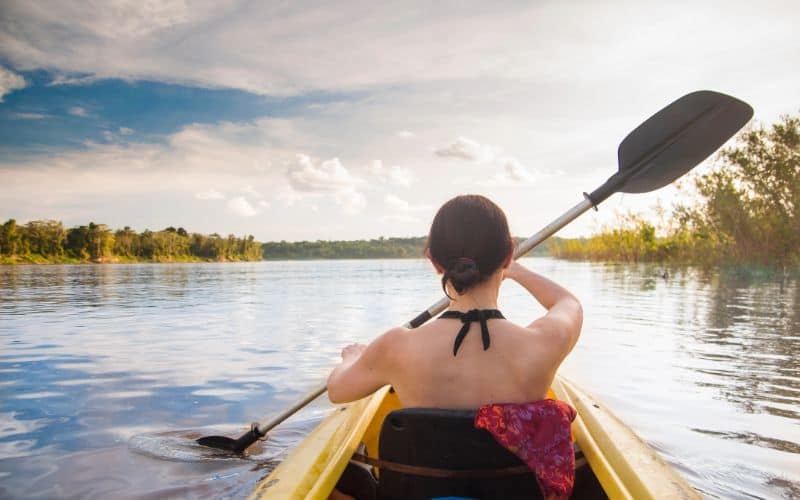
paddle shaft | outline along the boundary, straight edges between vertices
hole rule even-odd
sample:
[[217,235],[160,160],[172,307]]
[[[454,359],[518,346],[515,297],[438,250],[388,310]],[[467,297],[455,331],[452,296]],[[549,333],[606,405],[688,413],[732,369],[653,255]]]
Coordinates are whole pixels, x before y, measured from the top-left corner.
[[[587,195],[584,200],[577,204],[544,228],[517,246],[514,252],[514,259],[517,259],[525,254],[598,203],[603,200],[592,201]],[[315,389],[308,393],[285,410],[279,414],[264,422],[258,423],[256,430],[259,434],[264,435],[272,429],[327,391],[327,384],[323,383]],[[417,328],[446,309],[451,301],[445,296],[416,317],[404,325],[407,328]]]

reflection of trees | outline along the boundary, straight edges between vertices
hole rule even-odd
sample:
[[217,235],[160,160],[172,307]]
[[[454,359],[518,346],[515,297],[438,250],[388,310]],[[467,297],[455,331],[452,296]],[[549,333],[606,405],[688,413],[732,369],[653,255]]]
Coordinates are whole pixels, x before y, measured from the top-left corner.
[[191,293],[203,292],[204,281],[211,280],[216,282],[231,279],[255,281],[259,276],[247,272],[237,273],[235,268],[221,274],[216,267],[207,268],[197,264],[164,266],[151,264],[135,264],[131,265],[97,266],[84,265],[80,266],[63,265],[47,266],[0,266],[0,313],[15,314],[16,303],[36,303],[38,312],[49,312],[48,305],[54,306],[68,304],[72,307],[97,307],[103,305],[110,305],[124,308],[139,307],[144,304],[188,298]]
[[800,363],[797,358],[800,347],[800,286],[796,280],[790,281],[761,277],[737,270],[712,274],[707,282],[709,301],[706,327],[694,329],[694,337],[698,342],[688,347],[691,355],[700,359],[714,362],[713,367],[697,370],[712,377],[713,382],[703,382],[698,384],[717,388],[725,398],[750,412],[757,413],[762,412],[793,419],[800,419],[800,389],[797,382],[800,377]]
[[32,296],[41,303],[61,304],[65,302],[66,298],[63,292],[69,285],[70,281],[68,274],[64,266],[51,266],[46,268],[46,272],[40,272],[39,266],[0,266],[0,314],[22,314],[17,309],[17,304],[30,303]]

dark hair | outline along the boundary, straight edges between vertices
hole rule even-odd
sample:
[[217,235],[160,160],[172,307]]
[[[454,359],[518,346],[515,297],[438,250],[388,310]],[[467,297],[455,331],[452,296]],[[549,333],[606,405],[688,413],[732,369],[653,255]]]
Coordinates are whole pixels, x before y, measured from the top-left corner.
[[444,269],[441,285],[447,294],[446,284],[449,281],[458,294],[462,294],[472,287],[486,280],[504,264],[513,248],[513,244],[506,217],[502,210],[488,198],[478,195],[462,195],[448,201],[438,211],[433,220],[426,245],[434,262]]

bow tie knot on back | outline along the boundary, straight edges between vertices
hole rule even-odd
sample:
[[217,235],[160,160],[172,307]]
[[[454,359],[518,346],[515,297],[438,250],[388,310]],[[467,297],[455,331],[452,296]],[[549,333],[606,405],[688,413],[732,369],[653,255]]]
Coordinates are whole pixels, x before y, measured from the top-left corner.
[[479,322],[481,331],[481,335],[484,351],[488,349],[490,345],[490,340],[487,322],[488,319],[504,319],[503,315],[497,310],[492,309],[488,310],[473,309],[465,313],[457,311],[448,311],[441,315],[442,318],[449,318],[458,319],[462,322],[462,326],[455,339],[453,350],[453,355],[456,356],[458,350],[469,330],[472,322]]

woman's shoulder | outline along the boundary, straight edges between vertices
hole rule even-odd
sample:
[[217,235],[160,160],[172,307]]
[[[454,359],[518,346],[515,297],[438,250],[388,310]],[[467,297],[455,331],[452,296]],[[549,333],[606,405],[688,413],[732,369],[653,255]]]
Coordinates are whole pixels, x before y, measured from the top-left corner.
[[513,339],[505,346],[510,358],[522,372],[539,376],[543,374],[554,374],[571,349],[571,344],[568,336],[564,335],[558,328],[554,328],[548,324],[534,321],[531,325],[524,326],[511,323],[506,326],[507,338]]
[[395,354],[401,349],[403,344],[407,341],[409,329],[404,327],[393,327],[383,333],[370,343],[370,348],[382,358],[389,358]]

